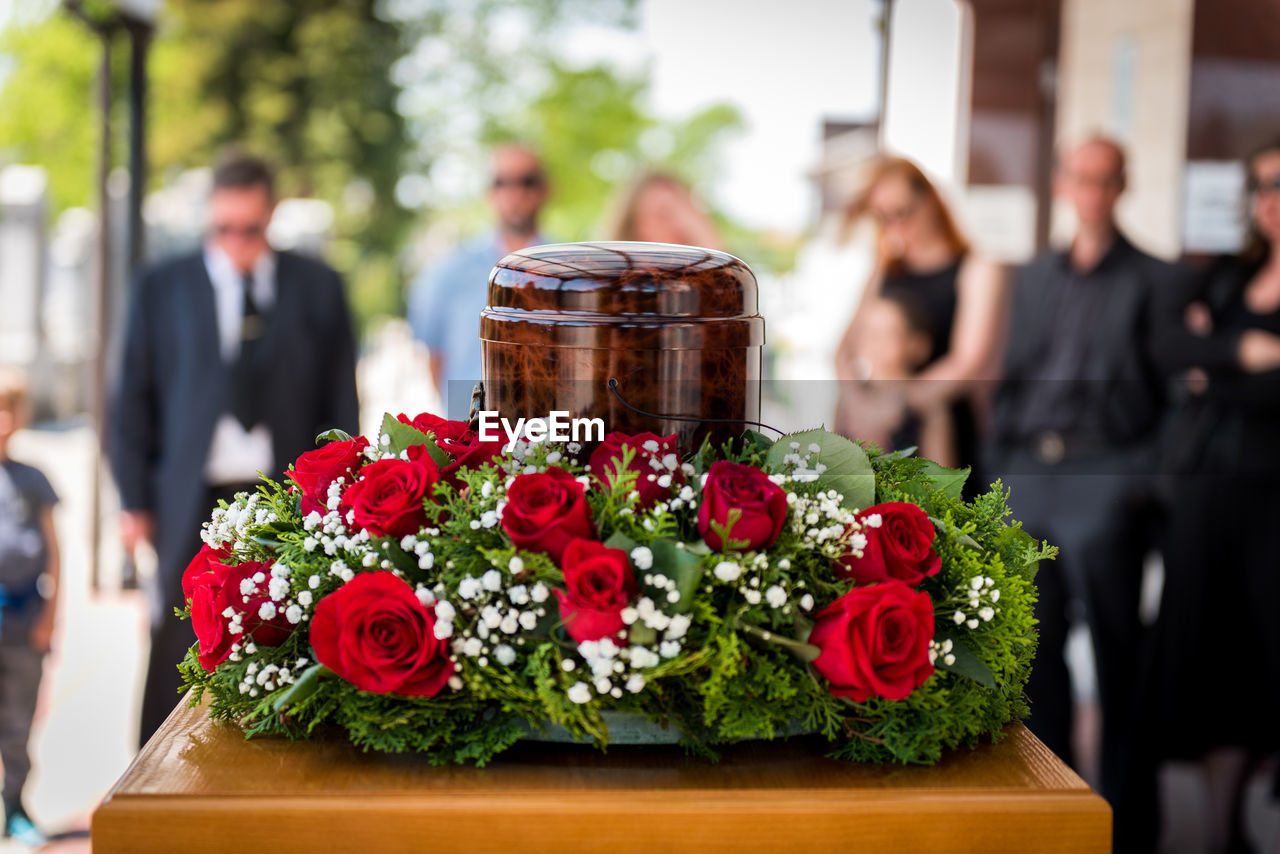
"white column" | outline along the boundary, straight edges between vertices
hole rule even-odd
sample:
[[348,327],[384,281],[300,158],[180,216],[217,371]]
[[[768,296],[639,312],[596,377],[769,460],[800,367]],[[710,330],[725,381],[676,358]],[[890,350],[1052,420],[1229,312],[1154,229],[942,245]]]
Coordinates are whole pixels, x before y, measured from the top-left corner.
[[967,174],[968,140],[971,93],[972,12],[968,3],[960,0],[894,0],[890,22],[886,95],[880,141],[886,151],[913,159],[932,177],[953,188],[963,186]]

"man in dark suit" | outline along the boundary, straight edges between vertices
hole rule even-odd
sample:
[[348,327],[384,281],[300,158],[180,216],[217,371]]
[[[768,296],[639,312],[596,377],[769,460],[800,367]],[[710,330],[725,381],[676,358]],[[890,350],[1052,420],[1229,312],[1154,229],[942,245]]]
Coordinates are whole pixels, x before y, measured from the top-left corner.
[[1038,582],[1039,651],[1027,692],[1032,704],[1029,726],[1052,750],[1071,762],[1073,696],[1064,654],[1073,602],[1081,603],[1093,644],[1102,721],[1100,788],[1115,810],[1117,851],[1146,847],[1137,837],[1150,832],[1150,815],[1128,803],[1137,722],[1133,714],[1143,632],[1138,605],[1145,559],[1158,521],[1154,497],[1157,434],[1165,410],[1164,381],[1152,354],[1162,292],[1179,285],[1176,268],[1145,253],[1128,241],[1115,224],[1115,206],[1125,187],[1125,157],[1114,141],[1097,137],[1068,152],[1059,163],[1054,190],[1074,207],[1079,225],[1069,249],[1044,254],[1018,272],[1004,378],[995,400],[995,437],[990,469],[1011,489],[1011,509],[1029,533],[1059,546],[1059,559],[1041,565]]
[[145,743],[176,703],[180,681],[176,666],[194,639],[189,623],[175,619],[173,609],[182,604],[181,574],[200,545],[199,530],[219,498],[230,499],[236,491],[252,489],[259,473],[277,478],[298,455],[313,447],[317,434],[335,426],[355,433],[358,419],[352,326],[340,276],[320,262],[270,247],[266,233],[275,205],[273,175],[263,161],[232,154],[214,169],[209,231],[203,250],[162,263],[144,274],[133,289],[127,316],[122,363],[112,398],[108,432],[109,452],[122,503],[121,532],[127,550],[145,539],[154,543],[159,565],[154,590],[150,657],[142,707],[141,743]]

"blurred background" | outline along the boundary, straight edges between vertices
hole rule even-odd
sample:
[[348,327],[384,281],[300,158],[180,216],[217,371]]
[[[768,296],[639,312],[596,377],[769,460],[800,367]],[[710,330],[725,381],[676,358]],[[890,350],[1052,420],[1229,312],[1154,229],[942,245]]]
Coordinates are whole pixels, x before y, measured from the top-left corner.
[[[28,806],[48,827],[76,830],[130,759],[147,625],[135,567],[125,561],[115,534],[115,493],[98,455],[97,431],[128,283],[143,264],[201,243],[210,163],[227,143],[242,143],[278,164],[283,201],[272,224],[272,244],[319,254],[345,276],[361,340],[360,393],[367,428],[383,410],[421,412],[439,402],[405,319],[408,286],[419,271],[489,223],[487,153],[493,144],[517,138],[541,151],[552,187],[541,228],[559,241],[599,237],[618,189],[645,168],[664,168],[688,182],[706,206],[725,247],[757,271],[768,325],[767,380],[831,380],[833,354],[872,262],[867,236],[842,244],[837,225],[872,156],[883,149],[911,157],[942,187],[980,249],[1007,263],[1019,263],[1073,230],[1070,211],[1054,206],[1050,189],[1055,148],[1099,131],[1122,141],[1133,155],[1120,223],[1136,242],[1168,258],[1235,250],[1244,227],[1240,156],[1274,132],[1280,111],[1280,17],[1271,0],[797,0],[783,4],[729,0],[0,0],[0,362],[24,366],[32,377],[35,426],[15,438],[14,457],[40,462],[62,498],[57,517],[63,545],[63,620],[42,697]],[[825,418],[824,402],[773,400],[767,408],[779,426],[808,426]]]

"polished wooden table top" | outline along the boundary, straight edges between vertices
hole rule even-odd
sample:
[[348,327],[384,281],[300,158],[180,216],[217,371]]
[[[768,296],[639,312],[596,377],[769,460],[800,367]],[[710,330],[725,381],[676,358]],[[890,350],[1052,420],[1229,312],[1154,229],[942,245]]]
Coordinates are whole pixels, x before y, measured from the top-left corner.
[[936,767],[864,766],[824,759],[818,746],[804,741],[744,744],[727,749],[718,765],[688,757],[675,747],[615,747],[603,755],[588,747],[520,744],[486,768],[429,766],[421,757],[365,754],[337,738],[300,742],[265,737],[247,742],[237,729],[210,721],[203,708],[181,705],[139,755],[93,817],[94,852],[392,851],[551,852],[781,851],[796,845],[807,851],[1109,851],[1110,813],[1107,804],[1021,725],[1011,726],[1004,742],[952,754]]

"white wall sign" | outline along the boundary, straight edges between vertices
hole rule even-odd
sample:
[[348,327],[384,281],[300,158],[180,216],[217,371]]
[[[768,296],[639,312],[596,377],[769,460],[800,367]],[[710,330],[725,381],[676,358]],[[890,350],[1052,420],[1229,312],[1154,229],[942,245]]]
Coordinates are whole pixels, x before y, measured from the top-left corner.
[[1245,177],[1243,165],[1236,161],[1189,161],[1185,167],[1183,187],[1183,248],[1185,252],[1198,253],[1236,252],[1240,247],[1245,231],[1245,202],[1244,191]]

